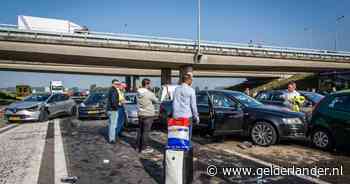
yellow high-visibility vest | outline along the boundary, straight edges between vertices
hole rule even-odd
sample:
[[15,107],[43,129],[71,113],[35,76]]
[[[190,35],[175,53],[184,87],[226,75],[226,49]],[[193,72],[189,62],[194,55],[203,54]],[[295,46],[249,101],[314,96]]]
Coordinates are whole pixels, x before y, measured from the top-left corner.
[[117,89],[119,101],[119,105],[122,105],[122,102],[126,101],[125,100],[124,92],[118,88]]

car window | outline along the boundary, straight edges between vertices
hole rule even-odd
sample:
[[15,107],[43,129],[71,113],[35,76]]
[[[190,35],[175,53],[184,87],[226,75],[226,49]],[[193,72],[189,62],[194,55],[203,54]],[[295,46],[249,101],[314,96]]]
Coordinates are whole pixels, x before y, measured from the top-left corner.
[[57,101],[61,102],[59,101],[65,101],[66,99],[66,95],[62,94],[58,94],[57,97]]
[[137,98],[136,94],[134,95],[125,95],[125,103],[128,104],[137,104]]
[[271,96],[271,93],[265,92],[261,92],[261,94],[260,92],[256,98],[258,100],[262,101],[266,101],[270,100]]
[[197,94],[197,105],[208,105],[209,104],[208,95],[206,94]]
[[350,112],[350,96],[338,96],[333,99],[329,105],[329,108],[340,111]]
[[50,103],[57,102],[58,98],[58,95],[56,94],[54,95],[49,99],[48,103]]
[[225,96],[216,94],[214,94],[213,97],[213,103],[214,107],[223,107],[225,108],[236,107],[236,103]]
[[272,96],[271,100],[273,101],[277,101],[281,102],[285,101],[283,94],[284,93],[276,93],[272,94]]

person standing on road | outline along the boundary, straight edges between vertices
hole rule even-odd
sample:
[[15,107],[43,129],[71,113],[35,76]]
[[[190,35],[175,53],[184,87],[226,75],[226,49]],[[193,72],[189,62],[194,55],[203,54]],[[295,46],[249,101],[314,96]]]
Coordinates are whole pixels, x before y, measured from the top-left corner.
[[127,86],[126,84],[122,82],[117,85],[118,98],[119,100],[118,117],[116,129],[116,136],[118,137],[120,136],[124,126],[126,114],[124,105],[125,103],[125,94],[124,96]]
[[[296,87],[297,87],[295,82],[293,81],[292,81],[288,83],[287,92],[283,97],[285,100],[284,104],[290,109],[293,111],[300,111],[301,105],[303,105],[299,103],[303,103],[304,100],[300,100],[297,98],[301,97],[300,93],[296,91]],[[302,102],[298,102],[301,101],[303,101]]]
[[[153,150],[150,146],[150,141],[151,137],[150,136],[152,125],[156,115],[155,113],[155,109],[154,104],[159,103],[159,102],[154,93],[150,91],[151,87],[151,81],[148,79],[143,79],[142,82],[142,87],[137,90],[137,101],[138,109],[139,125],[138,142],[138,146],[139,152],[148,153],[154,152],[153,151]],[[143,150],[144,144],[147,148]]]
[[110,143],[115,143],[116,141],[116,133],[117,125],[119,117],[119,111],[121,108],[120,100],[119,98],[118,87],[120,84],[120,83],[117,79],[113,79],[112,81],[112,85],[109,90],[108,92],[107,101],[107,108],[109,119],[108,127],[109,127],[108,137]]
[[[192,125],[192,121],[199,125],[199,117],[197,107],[195,91],[191,86],[192,85],[193,77],[192,73],[186,73],[182,78],[182,84],[178,87],[176,88],[174,93],[173,108],[173,117],[174,119],[183,118],[188,118],[190,121],[191,127]],[[190,138],[191,136],[191,128],[190,130]]]

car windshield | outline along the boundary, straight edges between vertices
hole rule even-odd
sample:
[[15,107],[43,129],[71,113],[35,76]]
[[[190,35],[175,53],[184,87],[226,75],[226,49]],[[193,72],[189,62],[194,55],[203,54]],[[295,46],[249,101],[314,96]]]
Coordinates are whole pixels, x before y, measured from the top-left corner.
[[126,102],[124,103],[129,104],[136,104],[136,95],[130,94],[128,95],[127,93],[125,96],[125,100]]
[[304,93],[303,95],[305,96],[312,101],[316,103],[317,103],[323,99],[324,97],[325,96],[315,93]]
[[52,86],[52,90],[63,90],[63,86]]
[[257,106],[263,105],[262,104],[262,103],[258,101],[253,98],[242,93],[232,93],[231,96],[232,96],[238,100],[239,100],[239,102],[248,107]]
[[107,95],[103,93],[94,93],[96,94],[92,94],[83,102],[87,104],[94,103],[98,103],[104,101],[106,99]]
[[39,102],[47,100],[50,95],[48,94],[35,94],[37,95],[32,95],[24,99],[23,101],[28,101]]

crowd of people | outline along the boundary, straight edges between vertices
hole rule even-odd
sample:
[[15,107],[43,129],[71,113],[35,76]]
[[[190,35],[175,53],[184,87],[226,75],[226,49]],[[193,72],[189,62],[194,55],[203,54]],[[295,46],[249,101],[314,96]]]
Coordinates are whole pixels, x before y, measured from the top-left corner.
[[[156,118],[155,109],[155,104],[159,103],[159,100],[152,91],[152,87],[151,80],[146,78],[142,80],[142,87],[137,90],[137,103],[138,109],[139,129],[137,137],[138,147],[138,151],[144,153],[150,153],[154,151],[150,145],[150,134],[153,123]],[[197,109],[195,90],[192,88],[193,74],[191,73],[187,73],[182,76],[182,85],[170,86],[161,97],[160,101],[169,100],[173,100],[173,118],[188,118],[192,124],[192,122],[199,123],[199,117]],[[109,143],[115,144],[120,134],[121,134],[125,119],[124,111],[125,111],[123,104],[125,103],[124,93],[126,85],[118,80],[114,79],[108,92],[107,103],[107,109],[109,118],[108,125],[108,135]]]

